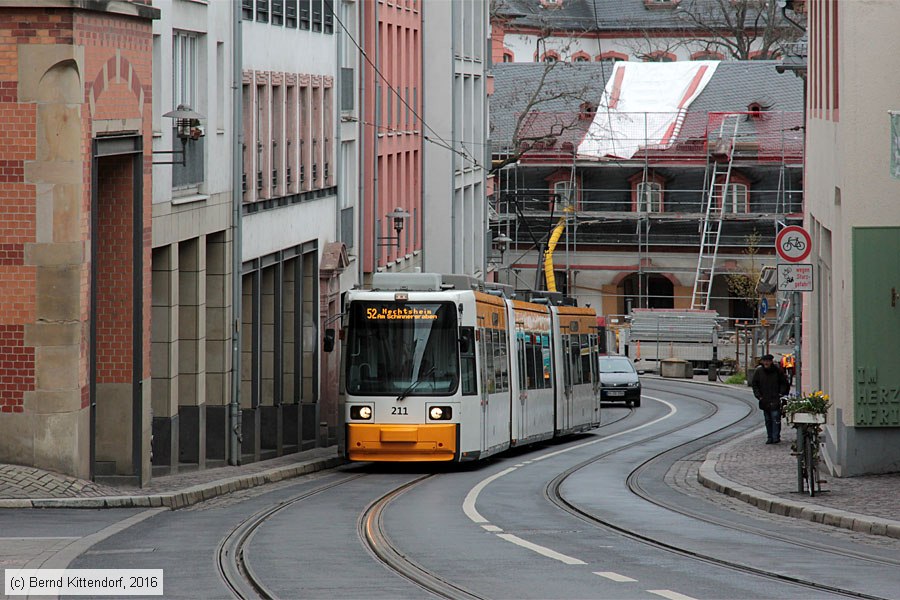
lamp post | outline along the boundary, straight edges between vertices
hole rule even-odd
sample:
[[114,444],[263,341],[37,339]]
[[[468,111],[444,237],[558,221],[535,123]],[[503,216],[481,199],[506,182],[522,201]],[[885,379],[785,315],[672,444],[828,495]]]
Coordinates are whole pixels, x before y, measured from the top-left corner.
[[378,238],[380,241],[378,246],[393,246],[395,241],[398,252],[400,248],[400,236],[405,224],[405,220],[411,217],[410,213],[401,207],[397,207],[391,212],[385,215],[392,220],[392,226],[397,235],[393,236],[382,236]]
[[206,118],[201,114],[192,110],[189,106],[179,105],[176,110],[168,112],[162,115],[163,117],[175,119],[176,136],[181,142],[181,150],[159,151],[154,151],[153,154],[168,154],[175,155],[180,154],[182,160],[178,161],[162,161],[152,163],[154,164],[179,164],[183,167],[186,166],[186,145],[189,140],[195,141],[204,136],[204,131],[200,124],[200,120]]

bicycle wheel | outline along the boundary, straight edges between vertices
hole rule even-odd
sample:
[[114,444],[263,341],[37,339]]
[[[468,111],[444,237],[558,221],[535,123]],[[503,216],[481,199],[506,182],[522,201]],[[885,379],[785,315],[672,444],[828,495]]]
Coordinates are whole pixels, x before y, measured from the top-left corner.
[[804,473],[805,482],[808,492],[811,497],[815,495],[815,488],[817,480],[817,470],[815,462],[814,447],[814,437],[808,429],[804,438],[803,456],[805,468]]

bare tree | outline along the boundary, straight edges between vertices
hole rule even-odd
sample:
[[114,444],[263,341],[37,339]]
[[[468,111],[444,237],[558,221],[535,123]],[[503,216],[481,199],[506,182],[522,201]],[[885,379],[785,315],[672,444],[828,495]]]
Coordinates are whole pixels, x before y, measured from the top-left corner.
[[726,275],[727,287],[734,296],[741,299],[750,306],[756,307],[759,303],[760,295],[755,287],[762,271],[762,266],[759,256],[762,238],[760,233],[755,230],[745,238],[745,247],[742,252],[744,260],[739,263],[736,270]]
[[779,3],[774,0],[682,0],[675,13],[692,33],[685,32],[684,43],[699,46],[710,52],[718,51],[725,55],[738,60],[757,58],[771,59],[783,53],[785,45],[795,42],[802,34],[802,29],[779,12]]

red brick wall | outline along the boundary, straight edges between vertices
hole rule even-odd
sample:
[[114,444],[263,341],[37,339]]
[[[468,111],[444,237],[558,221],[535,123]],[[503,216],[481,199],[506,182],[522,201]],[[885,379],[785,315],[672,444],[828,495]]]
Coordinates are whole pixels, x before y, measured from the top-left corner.
[[127,383],[132,381],[132,354],[133,324],[132,313],[133,291],[133,252],[132,233],[133,197],[131,156],[103,158],[99,166],[98,192],[99,196],[97,274],[97,306],[95,311],[97,344],[97,383]]
[[34,322],[36,269],[24,264],[24,244],[35,241],[35,190],[33,185],[24,183],[24,161],[35,160],[35,142],[36,111],[34,105],[22,105],[17,102],[18,71],[17,62],[18,44],[27,44],[42,36],[56,40],[61,34],[59,27],[61,19],[50,20],[50,14],[30,14],[26,11],[5,9],[0,14],[0,184],[2,188],[0,195],[0,413],[23,412],[24,393],[35,389],[35,350],[23,344],[25,324]]
[[[143,316],[143,353],[142,379],[150,378],[151,253],[152,249],[151,229],[152,191],[151,187],[152,155],[152,29],[149,21],[91,12],[77,12],[73,22],[75,43],[85,46],[85,102],[89,104],[91,96],[95,101],[92,119],[111,119],[133,117],[143,117],[143,231]],[[89,215],[90,201],[90,162],[85,164],[85,209],[84,214]],[[92,139],[90,119],[85,119],[85,156],[90,156]],[[130,236],[126,250],[130,261],[132,249]],[[89,280],[84,276],[85,294],[89,289]],[[129,299],[128,327],[132,324]],[[115,378],[116,382],[131,381],[129,369],[129,379]],[[87,223],[85,223],[85,238],[89,237]],[[129,187],[129,212],[131,209],[131,191]],[[131,341],[129,337],[128,345],[130,361]],[[103,382],[102,376],[98,373],[98,382]],[[108,75],[104,79],[104,67]]]

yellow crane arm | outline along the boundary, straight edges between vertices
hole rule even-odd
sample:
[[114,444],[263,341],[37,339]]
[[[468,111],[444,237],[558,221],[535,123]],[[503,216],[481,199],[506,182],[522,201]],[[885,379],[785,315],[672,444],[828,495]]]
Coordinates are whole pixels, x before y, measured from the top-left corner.
[[545,252],[544,265],[545,275],[547,290],[553,292],[557,292],[553,264],[553,253],[557,243],[563,232],[566,225],[567,217],[564,213],[559,219],[549,239],[547,248]]

